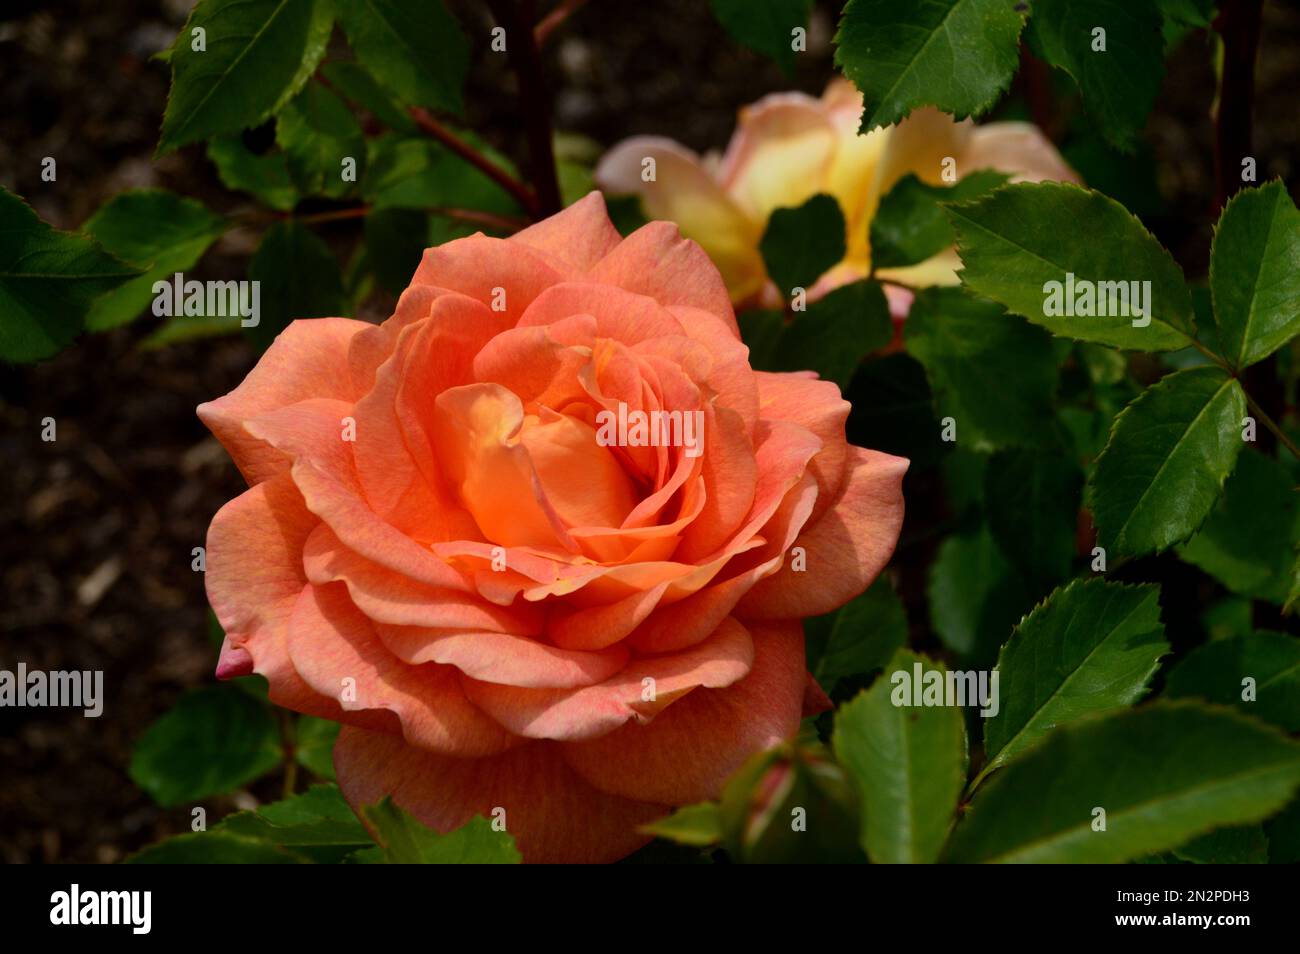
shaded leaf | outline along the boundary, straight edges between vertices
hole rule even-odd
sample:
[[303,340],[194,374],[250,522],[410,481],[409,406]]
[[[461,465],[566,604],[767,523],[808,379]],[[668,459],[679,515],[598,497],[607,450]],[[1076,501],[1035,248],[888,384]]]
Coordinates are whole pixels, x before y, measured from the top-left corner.
[[292,320],[341,315],[346,309],[341,276],[337,262],[327,246],[304,225],[295,221],[277,222],[267,231],[249,266],[249,279],[260,282],[260,319],[258,325],[246,329],[250,338],[260,349],[265,349]]
[[0,187],[0,325],[0,360],[11,362],[32,362],[54,355],[73,340],[82,329],[95,299],[139,275],[140,271],[105,252],[92,238],[52,229],[19,197]]
[[905,650],[897,653],[871,688],[840,708],[836,716],[833,743],[837,757],[858,789],[862,802],[861,843],[873,863],[929,863],[936,859],[946,839],[966,777],[967,745],[962,710],[954,706],[923,706],[913,699],[911,705],[895,704],[897,690],[893,674],[911,681],[916,665],[924,672],[947,673],[943,666]]
[[[1300,731],[1300,639],[1280,632],[1261,631],[1250,634],[1219,639],[1196,648],[1175,666],[1166,679],[1164,695],[1170,698],[1195,697],[1237,708],[1244,713],[1277,725],[1290,732]],[[1246,678],[1253,679],[1253,699],[1244,699]]]
[[[143,269],[144,273],[97,299],[87,314],[86,325],[89,330],[102,330],[130,322],[147,310],[154,297],[153,286],[159,280],[171,281],[175,272],[191,268],[226,228],[226,220],[208,211],[200,202],[163,190],[140,190],[120,193],[107,202],[85,224],[84,231],[99,242],[102,247],[121,260]],[[190,319],[184,318],[171,324],[182,324]]]
[[932,105],[959,118],[985,113],[1009,85],[1019,63],[1019,36],[1025,20],[1014,4],[998,0],[918,0],[909,4],[890,0],[850,0],[843,9],[835,42],[835,62],[864,95],[863,132],[898,122],[918,106]]
[[672,814],[639,828],[644,833],[680,844],[703,847],[718,843],[722,837],[720,809],[717,803],[707,802],[680,807]]
[[462,31],[441,0],[349,0],[338,4],[337,15],[357,58],[383,86],[392,90],[406,105],[421,106],[459,113],[462,108],[462,88],[469,63],[469,45]]
[[[360,126],[343,101],[319,83],[309,83],[298,96],[285,105],[277,117],[276,132],[277,141],[285,153],[290,173],[299,190],[305,194],[340,198],[355,190],[362,176],[366,159],[366,144]],[[346,182],[343,177],[345,159],[352,159],[354,179]]]
[[1282,604],[1289,591],[1296,541],[1300,539],[1300,507],[1290,474],[1283,464],[1251,448],[1242,451],[1234,470],[1225,483],[1222,497],[1197,534],[1178,549],[1180,557],[1209,573],[1234,592]]
[[710,0],[710,5],[715,17],[736,41],[776,61],[788,75],[792,72],[796,54],[792,47],[793,32],[796,27],[806,28],[813,0],[766,0],[760,4],[748,0]]
[[282,754],[276,719],[267,705],[230,686],[200,689],[182,696],[177,705],[148,728],[135,747],[129,768],[131,779],[160,805],[171,806],[235,790],[279,766]]
[[505,831],[494,831],[490,822],[478,815],[452,832],[441,834],[426,827],[386,796],[379,804],[362,808],[362,814],[372,827],[387,862],[405,864],[508,864],[520,862],[521,857],[510,834]]
[[228,189],[250,193],[272,209],[286,211],[293,209],[300,197],[290,174],[287,155],[279,151],[261,155],[254,154],[244,144],[239,135],[214,138],[207,146],[207,155],[217,168],[219,178]]
[[1242,447],[1240,428],[1245,409],[1244,395],[1237,381],[1216,368],[1204,367],[1172,373],[1145,391],[1116,418],[1108,443],[1097,462],[1087,491],[1097,528],[1099,545],[1113,555],[1157,552],[1192,535],[1213,507]]
[[1005,313],[1000,305],[965,294],[961,289],[933,287],[918,292],[903,328],[908,350],[925,366],[934,394],[937,415],[955,418],[957,442],[970,442],[980,449],[1036,443],[1050,440],[1051,406],[1058,374],[1049,336],[1018,318]]
[[790,296],[795,287],[810,288],[821,275],[844,258],[846,247],[846,223],[837,201],[830,195],[818,193],[798,207],[778,208],[771,213],[760,243],[760,248],[768,274],[783,295]]
[[[944,857],[952,862],[1115,863],[1174,848],[1214,828],[1258,822],[1285,805],[1300,784],[1300,747],[1276,730],[1226,710],[1206,708],[1194,703],[1156,703],[1136,709],[1121,711],[1056,729],[1035,747],[1007,765],[978,792],[950,841]],[[1105,830],[1094,830],[1095,808],[1105,810]]]
[[876,269],[902,267],[919,263],[951,247],[954,242],[953,229],[940,204],[946,202],[957,202],[970,200],[1006,182],[1007,175],[991,170],[981,170],[969,174],[951,186],[926,184],[910,172],[898,181],[882,199],[870,222],[871,265]]
[[[1122,148],[1131,149],[1155,101],[1163,75],[1164,50],[1163,21],[1156,0],[1089,0],[1085,5],[1068,0],[1035,0],[1027,37],[1044,60],[1068,73],[1078,84],[1085,107],[1096,120],[1109,141]],[[1093,31],[1104,30],[1105,50],[1096,49],[1100,39]]]

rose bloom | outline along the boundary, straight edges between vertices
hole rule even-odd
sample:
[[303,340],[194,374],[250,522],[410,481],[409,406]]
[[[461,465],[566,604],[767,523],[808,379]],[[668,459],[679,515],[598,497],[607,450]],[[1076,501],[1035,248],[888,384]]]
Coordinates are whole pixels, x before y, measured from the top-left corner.
[[[767,277],[759,245],[769,217],[775,208],[797,207],[819,192],[834,196],[844,214],[847,228],[845,258],[808,290],[810,299],[871,274],[869,225],[882,196],[909,172],[928,184],[943,185],[943,159],[953,158],[958,178],[985,167],[1009,174],[1012,182],[1079,179],[1037,127],[1022,122],[1000,122],[978,126],[929,108],[918,109],[897,125],[858,135],[863,106],[861,95],[847,79],[836,78],[820,99],[798,92],[772,94],[741,110],[738,127],[724,154],[700,156],[667,137],[639,136],[618,143],[602,159],[595,172],[596,183],[608,194],[638,194],[648,215],[676,222],[685,236],[698,242],[719,266],[734,303],[779,307],[787,290],[777,290]],[[951,249],[915,266],[878,270],[878,276],[911,287],[958,283],[959,259]],[[895,285],[886,285],[893,310],[905,314],[912,294]],[[645,159],[655,159],[655,181],[642,180]]]
[[[197,409],[251,486],[217,513],[207,536],[207,592],[226,635],[217,676],[263,674],[278,705],[344,723],[333,755],[341,790],[355,808],[388,795],[428,825],[443,832],[500,808],[527,861],[600,861],[621,858],[648,840],[636,828],[677,806],[711,798],[745,758],[795,733],[803,712],[824,709],[827,700],[806,673],[801,617],[830,612],[864,590],[891,557],[903,516],[901,482],[908,461],[845,443],[846,404],[835,385],[810,373],[772,374],[751,370],[723,280],[702,249],[669,223],[654,222],[621,240],[596,192],[564,211],[505,240],[476,235],[428,250],[392,316],[380,326],[341,318],[299,320],[287,327],[235,391]],[[702,411],[702,454],[675,446],[610,446],[597,439],[601,411]]]

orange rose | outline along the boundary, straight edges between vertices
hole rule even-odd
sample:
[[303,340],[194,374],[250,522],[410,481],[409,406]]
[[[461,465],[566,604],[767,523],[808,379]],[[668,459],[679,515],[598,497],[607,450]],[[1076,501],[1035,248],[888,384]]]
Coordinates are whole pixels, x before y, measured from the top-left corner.
[[[772,94],[741,110],[738,126],[724,154],[701,157],[668,138],[639,136],[614,145],[597,166],[594,179],[606,193],[639,195],[649,215],[678,223],[686,237],[698,242],[718,264],[736,304],[757,300],[768,307],[778,307],[785,297],[769,282],[758,247],[769,217],[775,208],[799,206],[818,192],[835,196],[846,218],[846,257],[809,290],[810,299],[871,273],[869,227],[882,196],[909,172],[929,184],[943,184],[943,159],[951,158],[957,178],[986,167],[1010,174],[1012,181],[1079,180],[1051,143],[1032,123],[999,122],[978,126],[968,120],[959,122],[931,107],[917,109],[900,124],[859,135],[863,98],[847,79],[836,78],[819,99],[799,92]],[[879,275],[911,287],[957,283],[958,258],[952,249],[911,267],[879,270]],[[912,296],[896,286],[887,286],[895,316],[906,313]],[[646,159],[654,159],[654,179],[647,182]]]
[[[825,702],[805,672],[801,617],[829,612],[862,591],[889,560],[902,522],[904,460],[845,443],[847,406],[835,385],[809,375],[753,372],[720,275],[701,249],[661,221],[620,240],[596,193],[506,240],[474,235],[428,251],[392,317],[379,326],[338,318],[296,321],[281,334],[239,388],[197,410],[238,464],[251,488],[216,514],[207,537],[207,595],[227,635],[217,675],[263,674],[277,704],[344,723],[334,755],[340,786],[355,807],[389,795],[426,823],[443,831],[500,808],[528,861],[616,860],[646,841],[635,828],[676,806],[711,797],[747,756],[796,732],[805,696]],[[657,411],[702,423],[695,442],[647,441],[608,422]]]

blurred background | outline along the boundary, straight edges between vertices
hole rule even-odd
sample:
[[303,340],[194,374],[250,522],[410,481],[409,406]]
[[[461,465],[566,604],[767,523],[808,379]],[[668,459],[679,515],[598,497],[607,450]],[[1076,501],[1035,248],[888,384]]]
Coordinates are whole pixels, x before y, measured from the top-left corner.
[[[165,834],[189,829],[189,808],[161,809],[131,783],[126,770],[134,740],[185,691],[211,682],[215,656],[201,574],[191,571],[191,548],[202,545],[211,515],[244,486],[232,463],[195,417],[194,406],[233,389],[257,359],[242,336],[203,339],[145,351],[139,345],[163,320],[148,316],[126,327],[86,337],[49,362],[0,372],[0,668],[104,670],[104,716],[88,720],[74,710],[0,708],[0,860],[7,862],[112,862]],[[251,199],[225,190],[199,146],[152,160],[170,76],[154,55],[171,43],[193,5],[185,0],[8,1],[0,12],[0,185],[23,197],[57,228],[75,230],[109,197],[127,188],[160,186],[196,198],[220,214],[252,209]],[[566,23],[545,50],[558,129],[606,146],[635,133],[668,135],[700,151],[725,148],[738,108],[770,92],[795,88],[818,94],[833,75],[831,39],[840,3],[818,2],[794,76],[729,40],[703,0],[591,0]],[[1170,55],[1164,85],[1135,156],[1110,151],[1041,64],[1029,64],[992,118],[1030,118],[1042,124],[1089,183],[1126,203],[1174,254],[1190,278],[1206,272],[1213,212],[1212,103],[1215,85],[1210,41],[1202,31],[1184,38]],[[1260,50],[1254,131],[1260,182],[1279,175],[1294,189],[1300,150],[1296,92],[1300,87],[1300,5],[1268,1]],[[468,126],[508,157],[523,160],[512,77],[484,48],[491,22],[482,3],[452,0],[448,4],[476,43],[466,98]],[[928,641],[923,579],[938,531],[952,516],[934,485],[933,460],[909,475],[907,525],[894,570],[919,646]],[[244,227],[226,233],[193,271],[201,279],[241,278],[260,232]],[[906,420],[863,422],[872,409],[857,400],[859,427],[874,428],[881,449],[905,451]],[[344,258],[359,236],[360,224],[342,220],[318,231]],[[382,291],[356,317],[383,320],[394,299]],[[241,801],[236,797],[209,800],[209,817],[220,817]],[[47,155],[58,159],[58,181],[42,182],[41,163]],[[41,442],[40,421],[57,420],[58,442]]]

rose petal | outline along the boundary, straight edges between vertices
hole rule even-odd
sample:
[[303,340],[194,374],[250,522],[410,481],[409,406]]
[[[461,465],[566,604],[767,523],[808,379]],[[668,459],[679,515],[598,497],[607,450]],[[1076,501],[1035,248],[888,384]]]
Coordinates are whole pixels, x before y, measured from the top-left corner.
[[463,679],[468,698],[513,733],[528,738],[573,740],[596,737],[610,732],[629,720],[645,721],[696,688],[730,686],[749,672],[754,650],[748,631],[733,620],[728,620],[706,640],[684,652],[673,655],[632,659],[619,674],[597,685],[568,690],[524,689]]
[[904,506],[901,483],[909,461],[891,455],[850,446],[849,471],[840,496],[818,522],[805,529],[794,543],[806,551],[806,570],[796,573],[788,560],[778,572],[759,582],[741,601],[736,612],[743,619],[795,619],[831,612],[862,592],[883,569],[893,552],[903,522]]
[[792,736],[798,729],[806,676],[801,622],[759,624],[753,628],[753,666],[744,678],[722,690],[704,688],[693,691],[645,723],[630,722],[609,734],[591,740],[565,743],[564,758],[582,777],[601,790],[624,797],[681,805],[715,798],[728,778],[753,754]]
[[476,815],[502,818],[527,863],[602,863],[618,860],[650,840],[636,829],[667,811],[664,807],[613,797],[596,790],[568,768],[554,744],[532,742],[491,758],[459,759],[437,755],[406,745],[398,738],[343,727],[334,751],[334,761],[340,789],[355,811],[378,802],[386,795],[425,824],[443,833],[459,827]]

